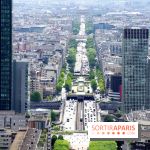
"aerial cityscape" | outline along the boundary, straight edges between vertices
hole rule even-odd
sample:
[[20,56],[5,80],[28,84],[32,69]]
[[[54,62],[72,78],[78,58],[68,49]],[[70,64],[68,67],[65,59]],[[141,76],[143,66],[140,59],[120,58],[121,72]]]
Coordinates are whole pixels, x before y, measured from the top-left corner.
[[91,1],[85,0],[25,0],[1,0],[1,39],[0,62],[0,150],[150,150],[150,33],[150,0],[95,0]]

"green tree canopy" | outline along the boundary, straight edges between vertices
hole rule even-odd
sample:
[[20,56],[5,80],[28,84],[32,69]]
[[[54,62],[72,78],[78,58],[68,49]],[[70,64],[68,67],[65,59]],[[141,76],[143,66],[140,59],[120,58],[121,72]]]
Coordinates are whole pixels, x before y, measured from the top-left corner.
[[71,90],[72,82],[72,77],[71,79],[72,75],[70,73],[67,75],[67,79],[65,83],[65,87],[67,91],[70,91]]
[[57,83],[56,88],[57,93],[60,93],[62,89],[62,83],[58,82],[60,83]]
[[87,55],[89,60],[89,64],[91,68],[95,68],[94,67],[96,64],[96,59],[95,61],[96,55],[96,50],[93,48],[88,48],[87,51]]
[[76,49],[74,48],[69,48],[68,54],[69,54],[67,58],[67,63],[68,61],[69,65],[75,63],[76,59]]
[[68,141],[66,140],[56,140],[55,144],[54,145],[54,150],[69,150],[70,149],[70,145]]
[[62,71],[60,75],[61,78],[64,78],[65,75],[66,74]]
[[92,33],[93,33],[93,22],[90,20],[89,19],[86,23],[85,30],[86,30],[86,34],[88,34],[88,35]]
[[69,76],[72,80],[73,79],[73,75],[70,71],[68,74],[68,78]]
[[91,141],[89,146],[89,150],[117,150],[117,145],[115,141]]
[[57,139],[57,137],[58,136],[54,135],[52,137],[51,144],[52,148],[53,147]]
[[97,89],[97,84],[95,79],[94,79],[92,80],[91,81],[91,86],[94,91]]
[[30,100],[34,102],[38,102],[42,100],[41,95],[38,91],[36,91],[32,93],[30,97]]
[[95,74],[93,70],[91,70],[89,74],[89,80],[95,79]]
[[75,48],[76,50],[78,42],[74,39],[72,39],[70,40],[68,46],[69,44],[69,48]]
[[53,130],[58,131],[60,131],[60,126],[55,126],[54,125]]
[[67,91],[70,91],[71,89],[71,81],[67,80],[65,83],[65,87]]
[[65,69],[63,68],[62,67],[61,72],[58,79],[56,86],[56,89],[57,93],[60,93],[62,89],[64,83],[65,73]]
[[75,19],[74,21],[73,19],[73,24],[72,31],[73,29],[73,34],[77,35],[79,32],[80,28],[80,24],[79,20]]
[[113,118],[115,117],[108,115],[107,114],[104,118],[104,122],[114,122]]
[[47,96],[46,99],[46,100],[51,101],[53,97],[50,95],[51,96]]
[[58,138],[60,140],[64,140],[64,139],[62,135],[59,135]]
[[86,48],[95,48],[94,43],[94,39],[90,37],[87,39],[86,46]]
[[104,93],[105,89],[105,84],[104,77],[102,71],[99,71],[101,70],[97,68],[96,70],[96,74],[98,78],[98,85],[100,89],[100,92],[103,93]]
[[54,112],[52,109],[51,114],[51,119],[52,121],[56,121],[59,115],[59,113],[58,112]]

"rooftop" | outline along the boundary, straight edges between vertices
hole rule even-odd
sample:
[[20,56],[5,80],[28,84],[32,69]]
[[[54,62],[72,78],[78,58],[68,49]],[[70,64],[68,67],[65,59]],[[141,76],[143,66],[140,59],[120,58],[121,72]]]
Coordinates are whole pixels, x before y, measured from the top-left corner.
[[10,150],[19,150],[23,142],[24,137],[25,139],[26,130],[22,131],[24,130],[17,132],[17,135],[16,135],[14,140],[10,148]]

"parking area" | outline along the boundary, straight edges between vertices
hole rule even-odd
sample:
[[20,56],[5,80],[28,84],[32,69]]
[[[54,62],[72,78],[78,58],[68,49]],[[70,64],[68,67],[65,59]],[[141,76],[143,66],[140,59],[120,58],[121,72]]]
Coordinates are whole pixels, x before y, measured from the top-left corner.
[[65,106],[66,104],[65,108],[63,120],[63,125],[62,123],[63,130],[65,130],[74,131],[76,128],[76,124],[75,126],[76,122],[76,116],[77,102],[76,100],[71,99],[65,102]]
[[78,44],[76,58],[76,60],[74,72],[75,75],[88,75],[90,69],[89,67],[89,63],[86,50],[86,46],[85,48],[86,44],[83,42],[81,42],[79,43]]
[[84,124],[85,130],[88,130],[88,122],[96,122],[97,121],[96,106],[95,101],[84,101]]

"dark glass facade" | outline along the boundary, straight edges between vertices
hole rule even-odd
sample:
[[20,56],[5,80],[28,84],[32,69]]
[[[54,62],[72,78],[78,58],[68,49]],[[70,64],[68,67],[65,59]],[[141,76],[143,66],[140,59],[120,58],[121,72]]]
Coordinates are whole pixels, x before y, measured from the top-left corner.
[[114,92],[118,92],[119,94],[120,90],[120,87],[122,83],[122,77],[118,75],[119,76],[115,75],[112,75],[111,78],[111,90]]
[[11,108],[11,98],[12,80],[12,0],[1,0],[1,42],[0,59],[0,110],[10,110]]
[[146,108],[147,102],[147,92],[148,88],[147,83],[148,78],[147,77],[147,66],[148,46],[148,37],[149,33],[148,29],[139,29],[132,28],[130,29],[126,29],[124,30],[123,47],[123,87],[123,109],[125,113],[127,113],[131,111],[140,110],[144,108]]

